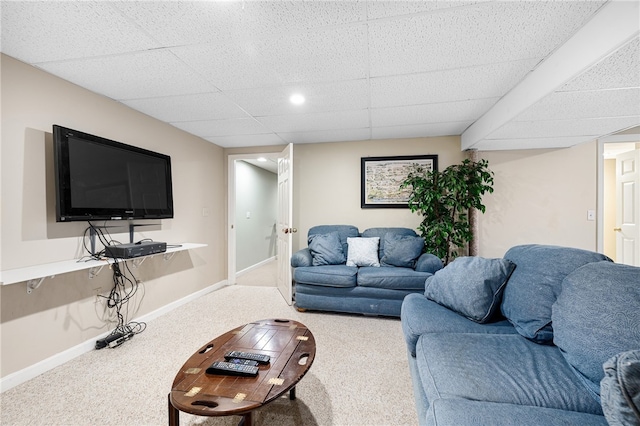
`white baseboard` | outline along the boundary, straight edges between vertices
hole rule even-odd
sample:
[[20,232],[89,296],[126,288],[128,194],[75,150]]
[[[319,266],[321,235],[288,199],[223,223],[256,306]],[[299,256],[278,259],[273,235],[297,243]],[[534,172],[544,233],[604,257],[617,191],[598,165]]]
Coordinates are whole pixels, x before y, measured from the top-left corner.
[[240,271],[236,272],[236,276],[241,276],[241,275],[251,271],[251,270],[256,269],[264,265],[274,261],[278,258],[275,256],[269,258],[258,263],[248,267]]
[[[95,349],[96,340],[106,337],[111,332],[106,332],[101,335],[96,336],[82,343],[25,368],[0,379],[0,393],[10,389],[18,385],[34,378],[83,354]],[[157,309],[134,320],[140,322],[148,322],[185,304],[226,286],[228,281],[225,280],[170,303]]]

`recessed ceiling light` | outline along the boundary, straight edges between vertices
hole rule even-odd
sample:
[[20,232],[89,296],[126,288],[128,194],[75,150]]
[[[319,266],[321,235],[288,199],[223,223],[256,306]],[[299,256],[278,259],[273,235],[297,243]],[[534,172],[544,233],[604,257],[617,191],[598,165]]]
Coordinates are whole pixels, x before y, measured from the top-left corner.
[[300,105],[304,103],[305,101],[305,99],[303,95],[299,94],[294,94],[289,98],[291,103],[295,105]]
[[256,159],[258,160],[256,161],[261,162],[266,162],[267,160],[266,158],[262,157]]

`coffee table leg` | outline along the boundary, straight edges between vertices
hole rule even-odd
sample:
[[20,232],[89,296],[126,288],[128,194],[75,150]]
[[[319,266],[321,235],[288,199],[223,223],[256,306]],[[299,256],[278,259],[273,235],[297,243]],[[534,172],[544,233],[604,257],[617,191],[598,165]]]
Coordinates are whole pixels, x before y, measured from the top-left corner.
[[289,399],[291,400],[295,400],[296,398],[296,390],[295,385],[294,387],[290,389],[289,395]]
[[179,410],[174,407],[171,402],[170,397],[170,393],[168,396],[168,420],[169,426],[179,426]]
[[244,414],[241,419],[238,425],[239,426],[253,426],[253,423],[252,412],[247,412],[249,413]]

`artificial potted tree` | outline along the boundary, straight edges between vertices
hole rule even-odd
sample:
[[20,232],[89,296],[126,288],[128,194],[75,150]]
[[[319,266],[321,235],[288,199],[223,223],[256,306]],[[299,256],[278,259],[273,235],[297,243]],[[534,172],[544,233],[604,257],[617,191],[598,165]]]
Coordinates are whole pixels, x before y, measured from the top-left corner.
[[416,212],[424,217],[417,229],[425,241],[425,251],[440,257],[445,265],[463,253],[473,236],[470,214],[474,209],[485,213],[485,207],[482,203],[482,197],[486,192],[493,193],[493,172],[488,169],[488,161],[484,159],[477,161],[466,159],[462,163],[449,166],[441,172],[434,170],[428,170],[419,165],[415,165],[401,185],[401,188],[411,189],[408,204],[412,212]]

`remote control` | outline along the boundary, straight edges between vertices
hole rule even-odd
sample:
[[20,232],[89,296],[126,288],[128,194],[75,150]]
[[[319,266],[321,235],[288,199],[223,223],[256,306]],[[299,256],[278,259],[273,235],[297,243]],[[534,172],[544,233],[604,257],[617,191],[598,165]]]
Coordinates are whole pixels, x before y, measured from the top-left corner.
[[246,359],[256,361],[260,364],[268,364],[270,361],[270,356],[262,354],[250,352],[235,351],[231,351],[225,354],[225,359],[236,358],[242,359]]
[[215,361],[206,371],[207,374],[229,375],[238,376],[243,376],[254,377],[258,375],[258,367],[254,366],[230,363],[231,362]]
[[234,358],[230,358],[225,360],[227,362],[241,365],[258,366],[259,363],[256,361],[246,359]]

